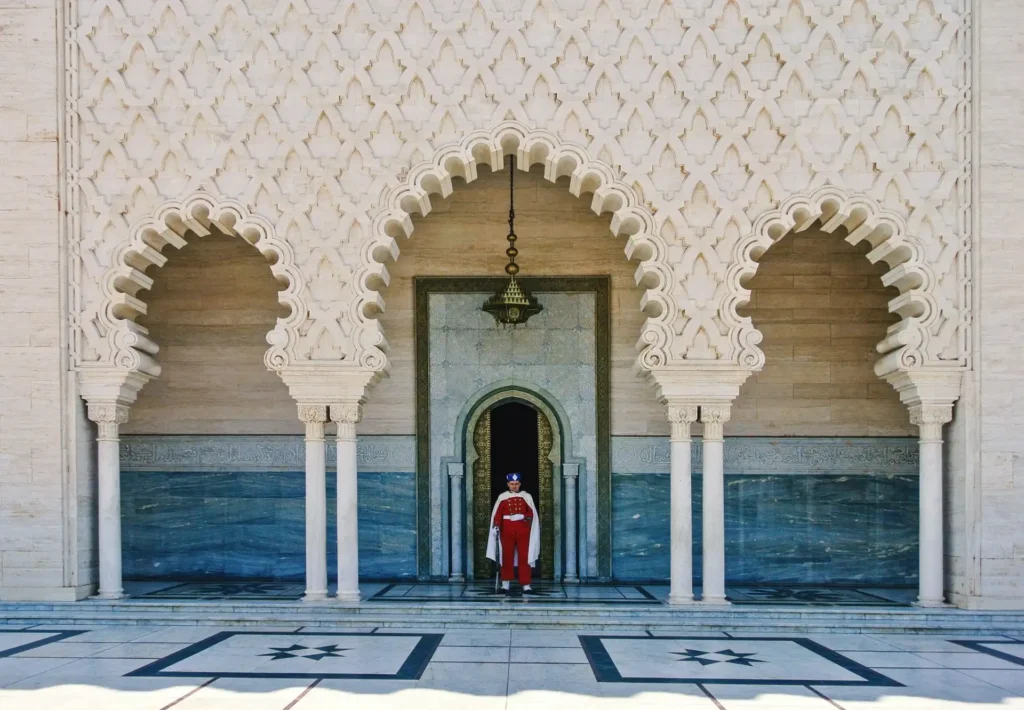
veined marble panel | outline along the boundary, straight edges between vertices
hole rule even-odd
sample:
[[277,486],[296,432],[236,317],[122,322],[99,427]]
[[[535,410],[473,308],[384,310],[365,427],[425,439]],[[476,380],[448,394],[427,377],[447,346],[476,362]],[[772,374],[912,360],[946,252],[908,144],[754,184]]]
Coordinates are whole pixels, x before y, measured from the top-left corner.
[[[122,471],[196,471],[223,472],[246,471],[303,471],[305,465],[303,436],[253,436],[140,435],[122,437],[120,445]],[[415,472],[415,436],[359,436],[357,444],[358,468],[360,473],[377,472]],[[327,464],[330,468],[336,464],[336,442],[333,436],[327,435]]]
[[[126,578],[257,579],[302,580],[305,574],[305,480],[303,471],[152,471],[130,470],[122,473],[122,522],[124,574]],[[369,580],[415,577],[415,482],[413,473],[360,471],[358,478],[360,576]],[[327,475],[328,516],[328,568],[333,579],[336,562],[336,478]]]
[[[729,583],[772,583],[916,585],[918,569],[918,477],[899,475],[767,474],[730,474],[727,466],[725,498],[726,516],[726,578]],[[664,473],[612,474],[613,577],[626,581],[667,580],[669,573],[670,476]],[[702,549],[702,475],[693,476],[693,564],[696,581],[701,577]]]

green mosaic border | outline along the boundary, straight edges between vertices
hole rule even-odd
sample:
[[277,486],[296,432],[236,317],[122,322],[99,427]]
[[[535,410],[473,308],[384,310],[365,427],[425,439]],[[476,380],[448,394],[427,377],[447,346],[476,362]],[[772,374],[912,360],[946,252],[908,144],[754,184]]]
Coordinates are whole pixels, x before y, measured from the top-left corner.
[[[595,305],[595,405],[596,409],[597,465],[598,576],[606,579],[611,577],[611,489],[610,392],[610,290],[610,276],[583,276],[579,277],[526,277],[518,279],[525,289],[533,293],[593,293]],[[429,296],[433,293],[478,293],[485,295],[492,293],[507,281],[505,277],[414,277],[414,339],[416,376],[417,502],[417,572],[420,579],[429,579],[431,575],[430,514],[430,419],[429,346]]]

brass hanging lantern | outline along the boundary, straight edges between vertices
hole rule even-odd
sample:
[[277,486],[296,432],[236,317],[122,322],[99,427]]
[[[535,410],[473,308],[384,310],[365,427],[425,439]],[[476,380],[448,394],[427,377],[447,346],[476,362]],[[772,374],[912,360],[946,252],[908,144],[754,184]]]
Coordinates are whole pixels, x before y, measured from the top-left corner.
[[509,163],[510,204],[509,215],[509,232],[507,238],[509,246],[505,253],[509,258],[509,262],[504,268],[510,279],[508,285],[489,298],[481,308],[491,314],[500,326],[514,328],[518,325],[525,325],[529,318],[543,310],[537,299],[520,287],[516,280],[520,267],[514,262],[519,250],[514,246],[517,239],[514,229],[514,156],[510,156]]

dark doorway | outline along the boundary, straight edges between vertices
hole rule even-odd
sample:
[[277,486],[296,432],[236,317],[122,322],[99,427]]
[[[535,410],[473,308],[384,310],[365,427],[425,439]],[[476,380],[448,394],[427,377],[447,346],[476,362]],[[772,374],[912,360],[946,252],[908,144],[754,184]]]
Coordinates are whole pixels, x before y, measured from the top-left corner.
[[507,490],[506,474],[516,472],[521,474],[523,491],[530,493],[541,514],[540,505],[538,463],[538,412],[531,407],[517,402],[510,402],[491,409],[491,506],[501,493]]

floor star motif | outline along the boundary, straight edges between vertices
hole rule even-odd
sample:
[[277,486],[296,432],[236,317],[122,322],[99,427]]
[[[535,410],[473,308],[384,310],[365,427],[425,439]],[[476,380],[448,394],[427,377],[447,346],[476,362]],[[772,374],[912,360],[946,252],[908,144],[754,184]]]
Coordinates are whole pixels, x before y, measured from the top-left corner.
[[[704,666],[712,665],[723,662],[750,667],[755,663],[765,663],[765,661],[752,658],[756,653],[738,653],[728,649],[716,652],[711,652],[692,649],[687,649],[681,652],[669,652],[674,655],[683,656],[677,660],[681,662],[694,661]],[[726,656],[729,658],[715,658],[715,656]]]
[[[270,647],[273,653],[258,654],[261,656],[266,656],[271,657],[271,660],[281,660],[291,658],[303,658],[318,661],[324,658],[340,658],[345,656],[341,653],[352,649],[347,648],[338,648],[336,644],[333,644],[322,647],[311,648],[298,644],[293,644],[288,647]],[[302,651],[316,651],[316,653],[299,653]]]

